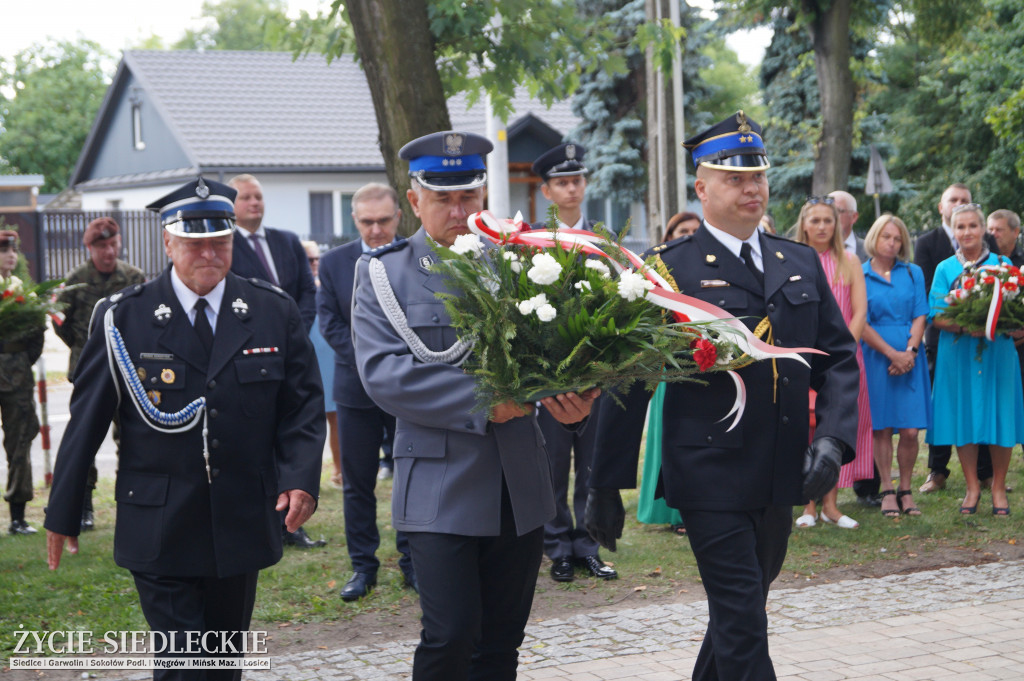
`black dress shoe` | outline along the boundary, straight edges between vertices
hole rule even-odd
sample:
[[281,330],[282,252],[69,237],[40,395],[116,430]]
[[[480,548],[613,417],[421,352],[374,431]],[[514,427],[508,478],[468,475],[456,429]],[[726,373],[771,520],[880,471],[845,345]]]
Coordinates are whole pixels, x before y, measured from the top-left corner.
[[551,578],[557,582],[570,582],[574,580],[574,569],[572,559],[568,557],[554,558],[550,571]]
[[37,530],[29,525],[23,518],[18,520],[12,520],[9,526],[8,533],[11,535],[29,535],[37,533]]
[[411,567],[407,569],[402,568],[404,585],[418,594],[418,585],[415,574],[415,573]]
[[94,529],[94,516],[93,511],[87,510],[83,512],[81,520],[81,531],[90,531]]
[[606,580],[617,579],[618,575],[616,571],[601,561],[598,555],[596,554],[582,557],[577,559],[578,564],[586,569],[595,577],[599,579]]
[[367,595],[376,584],[377,580],[375,574],[356,572],[350,580],[345,584],[340,593],[342,599],[347,602],[355,601]]
[[301,526],[294,532],[289,532],[283,528],[282,531],[282,537],[284,545],[291,546],[301,549],[306,549],[317,548],[325,546],[327,542],[322,539],[314,541],[310,538]]
[[868,507],[881,507],[881,494],[872,494],[870,495],[863,495],[857,496],[857,501],[861,506]]

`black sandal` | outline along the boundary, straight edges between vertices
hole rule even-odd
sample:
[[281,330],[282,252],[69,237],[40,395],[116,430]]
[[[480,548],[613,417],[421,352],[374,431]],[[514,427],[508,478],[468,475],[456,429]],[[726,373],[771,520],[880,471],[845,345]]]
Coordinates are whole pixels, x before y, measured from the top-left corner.
[[912,505],[907,507],[904,507],[902,499],[904,497],[912,495],[912,490],[900,490],[896,493],[897,497],[897,502],[903,514],[916,516],[921,515],[921,511],[917,507]]
[[[898,518],[900,515],[900,509],[882,509],[881,512],[884,517],[889,518]],[[894,490],[885,490],[880,492],[879,497],[881,501],[884,497],[897,494]],[[898,499],[897,502],[899,504]]]

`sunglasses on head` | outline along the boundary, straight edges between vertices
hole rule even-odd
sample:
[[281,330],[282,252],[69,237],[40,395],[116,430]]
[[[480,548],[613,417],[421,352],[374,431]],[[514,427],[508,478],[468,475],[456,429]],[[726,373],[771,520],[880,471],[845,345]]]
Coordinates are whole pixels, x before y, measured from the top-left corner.
[[825,204],[826,205],[833,206],[835,203],[835,199],[830,196],[809,196],[806,202],[809,205]]
[[968,204],[963,204],[956,207],[951,211],[951,215],[955,215],[961,212],[968,211],[973,211],[981,213],[982,209],[981,205],[977,203],[966,203]]
[[7,252],[12,251],[16,253],[18,252],[18,248],[17,244],[13,241],[7,241],[3,242],[0,242],[0,252]]

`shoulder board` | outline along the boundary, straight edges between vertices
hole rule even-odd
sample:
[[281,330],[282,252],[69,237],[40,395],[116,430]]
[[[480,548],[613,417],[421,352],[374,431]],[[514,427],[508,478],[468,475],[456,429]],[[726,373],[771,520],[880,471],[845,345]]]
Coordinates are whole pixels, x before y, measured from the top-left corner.
[[137,295],[142,291],[146,284],[135,284],[111,295],[98,302],[108,301],[111,303],[117,303],[129,297]]
[[404,238],[398,238],[390,244],[376,248],[364,254],[364,256],[373,257],[378,257],[387,253],[401,250],[408,245],[408,240]]
[[253,277],[246,280],[251,284],[260,288],[271,291],[283,297],[290,298],[290,296],[279,287],[273,284],[258,278]]
[[684,243],[688,243],[691,239],[691,235],[686,235],[671,241],[657,244],[646,252],[645,252],[644,256],[657,255],[676,247]]

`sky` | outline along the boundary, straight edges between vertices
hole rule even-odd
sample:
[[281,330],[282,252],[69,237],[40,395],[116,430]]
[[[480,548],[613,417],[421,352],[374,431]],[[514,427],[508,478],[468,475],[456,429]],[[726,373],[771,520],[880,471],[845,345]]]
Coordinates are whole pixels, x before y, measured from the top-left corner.
[[[203,0],[4,0],[0,21],[0,58],[8,58],[35,43],[44,43],[48,38],[74,40],[80,36],[97,42],[116,58],[120,50],[133,46],[154,34],[160,36],[166,45],[177,41],[187,28],[199,28]],[[753,65],[760,62],[771,35],[769,28],[756,31],[733,34],[727,41],[743,63]],[[302,9],[314,15],[318,9],[329,9],[330,0],[288,0],[289,16],[297,16]],[[694,4],[707,5],[708,0],[700,0]]]

